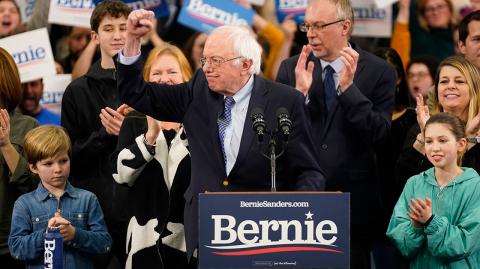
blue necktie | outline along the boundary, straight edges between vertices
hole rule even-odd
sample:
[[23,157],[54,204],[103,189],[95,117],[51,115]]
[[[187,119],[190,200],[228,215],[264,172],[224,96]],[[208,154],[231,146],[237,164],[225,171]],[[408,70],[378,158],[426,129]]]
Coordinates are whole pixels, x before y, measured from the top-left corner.
[[335,83],[333,76],[335,72],[335,70],[329,65],[328,64],[325,68],[324,88],[325,106],[327,110],[328,111],[329,111],[333,103],[336,94]]
[[218,127],[219,137],[221,144],[222,149],[222,153],[224,158],[225,166],[227,162],[224,143],[225,138],[225,134],[226,128],[230,125],[231,121],[231,110],[234,104],[235,104],[235,100],[230,96],[228,96],[224,98],[224,109],[222,113],[219,117],[217,121]]

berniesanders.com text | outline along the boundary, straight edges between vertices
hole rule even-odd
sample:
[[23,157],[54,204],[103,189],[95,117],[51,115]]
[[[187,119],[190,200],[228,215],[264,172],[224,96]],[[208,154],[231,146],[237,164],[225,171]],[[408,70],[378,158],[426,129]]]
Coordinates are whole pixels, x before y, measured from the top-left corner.
[[240,207],[254,208],[261,207],[269,207],[274,208],[279,207],[283,207],[296,208],[294,207],[303,208],[308,208],[309,206],[309,202],[297,202],[271,201],[240,201]]

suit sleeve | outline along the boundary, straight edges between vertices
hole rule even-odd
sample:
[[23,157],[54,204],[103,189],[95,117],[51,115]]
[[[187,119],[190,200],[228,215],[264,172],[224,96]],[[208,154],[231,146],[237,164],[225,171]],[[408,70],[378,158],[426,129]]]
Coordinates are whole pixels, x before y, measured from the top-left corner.
[[203,75],[202,71],[197,71],[190,82],[174,85],[158,84],[145,82],[142,76],[142,62],[139,60],[130,65],[122,65],[119,61],[115,61],[117,69],[117,83],[120,99],[125,103],[137,110],[158,120],[176,122],[183,122],[183,118],[193,97],[193,86],[197,83],[205,83],[205,80],[197,79]]
[[358,138],[367,145],[376,146],[381,145],[386,142],[390,129],[391,123],[391,117],[393,109],[396,77],[393,67],[386,66],[381,75],[375,84],[372,96],[368,97],[363,94],[354,82],[349,88],[338,97],[339,103],[343,109],[345,114],[345,119],[351,127],[352,132],[358,133]]
[[288,147],[288,162],[292,169],[293,173],[292,178],[295,176],[297,180],[295,189],[303,191],[321,191],[325,189],[326,180],[318,162],[311,132],[309,121],[307,117],[306,108],[303,101],[303,97],[299,92],[293,108],[292,122],[293,124],[293,132],[290,136],[290,141]]
[[288,64],[287,59],[282,62],[279,68],[278,73],[276,79],[277,82],[294,87],[295,87],[295,78],[290,78],[288,70]]
[[411,221],[407,214],[409,211],[408,206],[409,200],[413,197],[414,183],[415,178],[411,178],[407,183],[393,211],[387,231],[387,236],[391,238],[403,256],[412,257],[416,255],[420,249],[424,247],[424,243],[426,238],[423,228],[417,228],[413,226]]

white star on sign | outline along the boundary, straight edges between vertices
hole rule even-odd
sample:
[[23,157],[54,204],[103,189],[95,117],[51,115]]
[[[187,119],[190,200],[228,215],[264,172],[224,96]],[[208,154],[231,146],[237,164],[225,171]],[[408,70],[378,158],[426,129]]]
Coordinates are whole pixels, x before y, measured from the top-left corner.
[[307,211],[309,212],[304,215],[306,215],[306,219],[312,219],[312,217],[314,214],[309,211]]

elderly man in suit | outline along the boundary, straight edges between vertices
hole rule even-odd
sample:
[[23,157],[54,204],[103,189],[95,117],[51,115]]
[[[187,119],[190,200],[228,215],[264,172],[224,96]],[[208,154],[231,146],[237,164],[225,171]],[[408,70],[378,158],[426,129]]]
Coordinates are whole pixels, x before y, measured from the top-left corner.
[[153,12],[137,9],[130,14],[127,24],[127,42],[117,61],[117,74],[120,99],[135,109],[162,121],[183,122],[188,137],[191,156],[191,183],[185,194],[185,229],[187,248],[187,255],[191,256],[198,243],[198,194],[207,191],[265,191],[270,189],[270,170],[269,161],[261,155],[249,116],[253,108],[262,108],[265,112],[265,118],[269,126],[276,122],[276,110],[282,106],[288,110],[293,123],[287,150],[278,160],[277,173],[277,186],[279,190],[324,190],[324,177],[313,149],[313,142],[309,128],[303,97],[299,92],[289,86],[265,80],[257,75],[260,71],[261,49],[252,35],[245,28],[230,26],[220,27],[213,31],[207,39],[201,61],[202,68],[195,73],[189,82],[177,85],[150,84],[144,81],[141,74],[142,65],[138,60],[140,53],[140,41],[152,28]]
[[350,0],[311,0],[307,6],[304,24],[300,25],[300,29],[307,34],[309,44],[305,46],[300,54],[284,61],[279,70],[277,81],[295,87],[304,94],[311,120],[314,142],[319,155],[319,162],[324,170],[327,181],[325,190],[351,192],[351,268],[370,268],[369,264],[372,239],[376,233],[382,237],[385,232],[380,229],[382,211],[379,193],[379,183],[376,154],[376,149],[384,143],[388,137],[393,107],[396,77],[394,69],[381,59],[362,50],[354,44],[348,41],[353,28],[353,14]]

